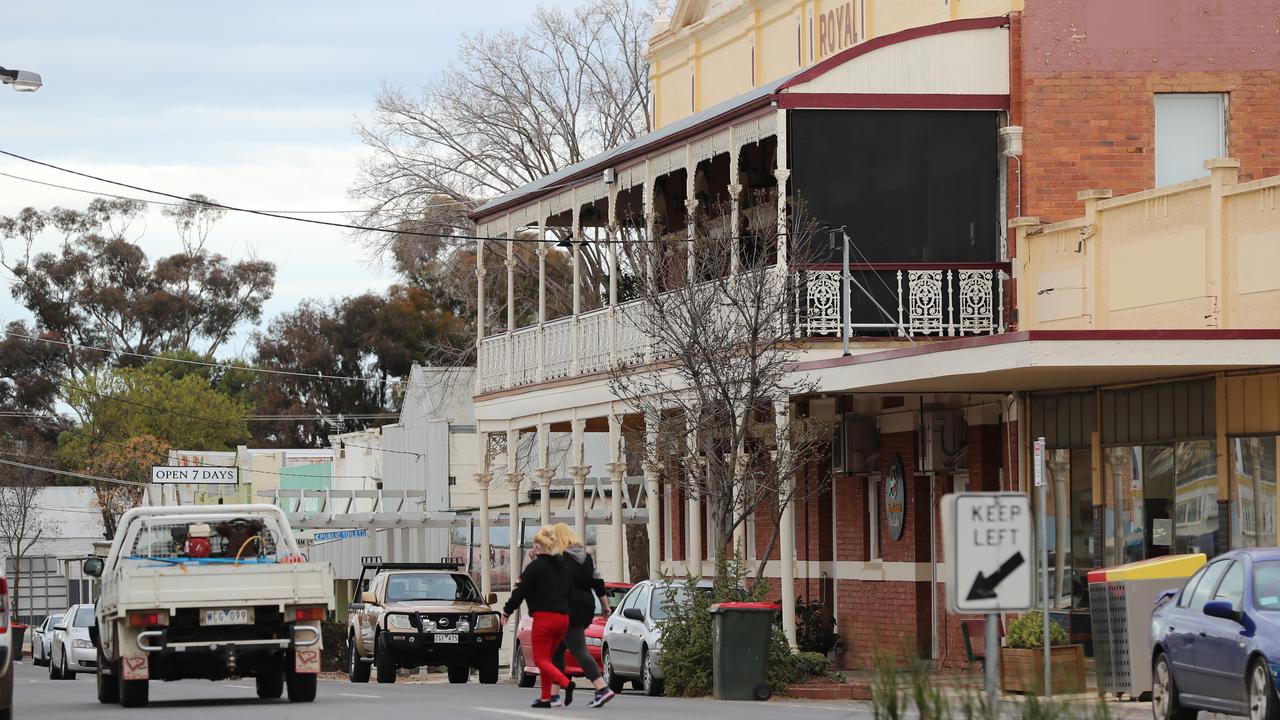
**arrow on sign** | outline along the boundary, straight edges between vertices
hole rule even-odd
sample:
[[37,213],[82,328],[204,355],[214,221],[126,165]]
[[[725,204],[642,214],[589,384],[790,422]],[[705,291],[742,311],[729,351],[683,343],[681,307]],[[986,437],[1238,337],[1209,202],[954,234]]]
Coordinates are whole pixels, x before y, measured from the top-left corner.
[[1001,565],[997,571],[989,576],[979,572],[967,596],[966,601],[984,600],[996,598],[995,590],[1005,578],[1025,562],[1022,553],[1018,551]]

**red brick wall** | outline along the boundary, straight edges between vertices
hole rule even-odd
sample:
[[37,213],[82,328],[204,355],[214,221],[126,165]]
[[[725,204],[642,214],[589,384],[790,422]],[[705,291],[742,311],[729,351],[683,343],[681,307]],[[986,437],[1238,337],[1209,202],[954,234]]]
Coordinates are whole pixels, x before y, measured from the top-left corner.
[[[1276,40],[1276,6],[1254,0],[1164,0],[1122,4],[1111,0],[1036,0],[1011,27],[1011,39],[1022,48],[1011,68],[1015,82],[1021,74],[1021,93],[1014,91],[1013,110],[1025,128],[1023,166],[1023,214],[1051,222],[1078,216],[1083,211],[1074,194],[1084,188],[1109,188],[1118,196],[1154,186],[1154,92],[1228,92],[1228,154],[1241,160],[1241,181],[1280,174],[1280,44]],[[1151,15],[1138,15],[1142,7],[1149,8]]]

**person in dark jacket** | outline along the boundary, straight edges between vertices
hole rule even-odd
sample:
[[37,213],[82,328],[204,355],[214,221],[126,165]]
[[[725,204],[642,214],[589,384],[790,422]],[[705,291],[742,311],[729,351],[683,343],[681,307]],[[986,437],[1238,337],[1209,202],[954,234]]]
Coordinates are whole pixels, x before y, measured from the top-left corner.
[[[563,640],[569,625],[569,603],[570,581],[562,554],[564,548],[557,545],[552,528],[548,526],[540,529],[534,537],[534,547],[538,553],[525,567],[502,612],[504,622],[524,601],[533,620],[531,635],[533,658],[541,676],[541,696],[531,705],[536,708],[562,707],[571,703],[573,686],[568,678],[552,663],[552,652]],[[560,689],[565,692],[561,699]]]
[[557,544],[565,548],[563,555],[566,568],[570,577],[569,614],[569,625],[563,643],[556,649],[553,659],[558,669],[564,670],[564,654],[566,649],[572,653],[584,675],[592,684],[595,691],[590,707],[594,708],[602,706],[615,697],[615,693],[608,688],[593,657],[588,653],[584,632],[595,619],[595,599],[599,599],[600,605],[605,613],[609,613],[608,600],[603,580],[595,567],[593,559],[578,536],[567,524],[559,523],[553,529]]

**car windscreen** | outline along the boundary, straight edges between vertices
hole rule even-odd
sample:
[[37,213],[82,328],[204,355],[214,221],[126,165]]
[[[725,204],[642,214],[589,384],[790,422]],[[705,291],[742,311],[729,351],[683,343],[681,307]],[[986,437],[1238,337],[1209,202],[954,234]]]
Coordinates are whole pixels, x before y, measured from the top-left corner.
[[392,575],[387,581],[386,602],[441,601],[453,601],[480,602],[479,593],[474,584],[467,575],[458,573],[405,573]]
[[85,606],[77,609],[72,626],[80,628],[86,628],[91,627],[94,623],[94,611],[92,606]]
[[665,620],[669,615],[672,604],[683,601],[687,594],[687,590],[680,585],[672,588],[664,587],[655,587],[652,595],[650,613],[650,617],[655,621]]
[[285,547],[273,518],[260,516],[203,515],[183,518],[156,517],[143,520],[129,550],[130,557],[166,561],[202,560],[211,561],[248,561],[266,557],[275,557]]
[[1253,566],[1253,586],[1254,604],[1258,610],[1280,612],[1280,561],[1267,561],[1255,562]]

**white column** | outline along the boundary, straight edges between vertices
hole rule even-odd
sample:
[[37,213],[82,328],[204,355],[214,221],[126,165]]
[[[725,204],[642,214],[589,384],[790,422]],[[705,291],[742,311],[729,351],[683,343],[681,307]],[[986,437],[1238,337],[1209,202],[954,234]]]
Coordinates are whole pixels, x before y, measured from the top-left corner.
[[476,324],[477,341],[476,339],[477,353],[476,391],[477,395],[484,390],[485,370],[479,359],[483,357],[482,349],[484,337],[485,293],[484,241],[477,239],[476,244],[475,268],[477,283]]
[[697,425],[692,421],[687,421],[687,441],[689,445],[689,460],[686,464],[687,482],[686,514],[687,518],[686,547],[686,561],[688,573],[696,577],[702,577],[702,537],[701,468],[698,457]]
[[515,263],[514,250],[515,246],[514,235],[510,213],[506,217],[507,238],[506,259],[507,328],[506,355],[506,387],[512,387],[514,383],[514,343],[511,335],[516,329],[515,294]]
[[662,503],[659,494],[659,469],[655,457],[658,435],[657,418],[656,414],[647,414],[645,419],[646,445],[646,456],[644,460],[649,567],[650,578],[656,580],[661,576],[660,539],[659,515],[662,511]]
[[617,203],[619,182],[615,180],[608,188],[609,217],[606,238],[608,242],[608,272],[609,276],[607,321],[608,333],[608,362],[610,369],[617,365],[618,316],[616,308],[618,301],[617,293],[618,249],[622,234],[619,230]]
[[580,337],[579,317],[581,310],[581,264],[580,260],[582,240],[580,224],[580,207],[577,200],[577,187],[571,190],[572,203],[571,218],[571,245],[570,249],[572,266],[572,313],[571,332],[570,375],[578,375],[581,342]]
[[698,201],[695,194],[695,188],[696,162],[693,157],[691,144],[686,146],[686,220],[688,243],[686,275],[686,282],[691,286],[696,282],[695,223],[695,216],[698,206]]
[[507,477],[510,491],[509,502],[509,516],[510,578],[512,588],[518,581],[522,564],[521,538],[519,533],[520,513],[520,490],[522,475],[518,470],[517,453],[518,431],[509,429],[507,433]]
[[551,482],[555,473],[555,469],[549,466],[549,436],[550,430],[547,424],[539,422],[537,426],[537,438],[538,460],[539,466],[536,473],[539,482],[540,498],[540,520],[543,526],[551,524]]
[[[736,514],[744,516],[745,520],[735,527],[732,540],[734,552],[741,552],[744,561],[749,559],[749,553],[747,547],[747,523],[753,522],[753,517],[746,513],[745,503],[740,486],[740,481],[735,481],[733,485],[733,505]],[[738,478],[745,477],[750,457],[744,452],[739,454],[738,461]]]
[[477,473],[475,477],[479,493],[479,513],[481,592],[486,598],[492,590],[491,586],[490,537],[490,507],[489,488],[493,473],[487,472]]
[[577,533],[586,543],[586,514],[585,483],[591,468],[583,463],[584,455],[583,441],[584,421],[576,418],[572,422],[572,440],[571,455],[574,465],[570,470],[573,481],[575,529]]
[[538,209],[539,215],[539,230],[536,251],[538,255],[539,274],[538,297],[538,315],[536,380],[540,382],[545,378],[545,324],[547,319],[546,314],[546,254],[548,250],[545,240],[547,218],[542,201],[539,201]]
[[777,156],[775,174],[777,182],[777,231],[778,235],[776,264],[780,273],[785,273],[787,269],[787,247],[789,239],[788,235],[789,231],[786,209],[787,199],[787,183],[790,173],[787,149],[787,111],[782,108],[777,111]]
[[[795,579],[795,522],[794,503],[791,497],[794,478],[789,473],[780,479],[780,501],[781,513],[780,542],[781,577],[780,584],[784,632],[790,645],[796,648],[795,602],[796,598]],[[789,403],[785,400],[775,402],[777,430],[778,456],[777,461],[780,466],[786,467],[791,464],[787,456],[790,451],[788,434],[789,430]]]
[[411,534],[409,528],[401,528],[400,531],[401,553],[403,557],[403,561],[412,562],[413,560],[411,552]]
[[619,582],[629,582],[629,575],[626,568],[624,552],[626,543],[623,503],[624,479],[626,465],[622,458],[621,445],[622,417],[612,411],[609,416],[609,454],[610,460],[608,467],[611,485],[611,526],[615,541],[613,556],[615,571],[615,580]]

